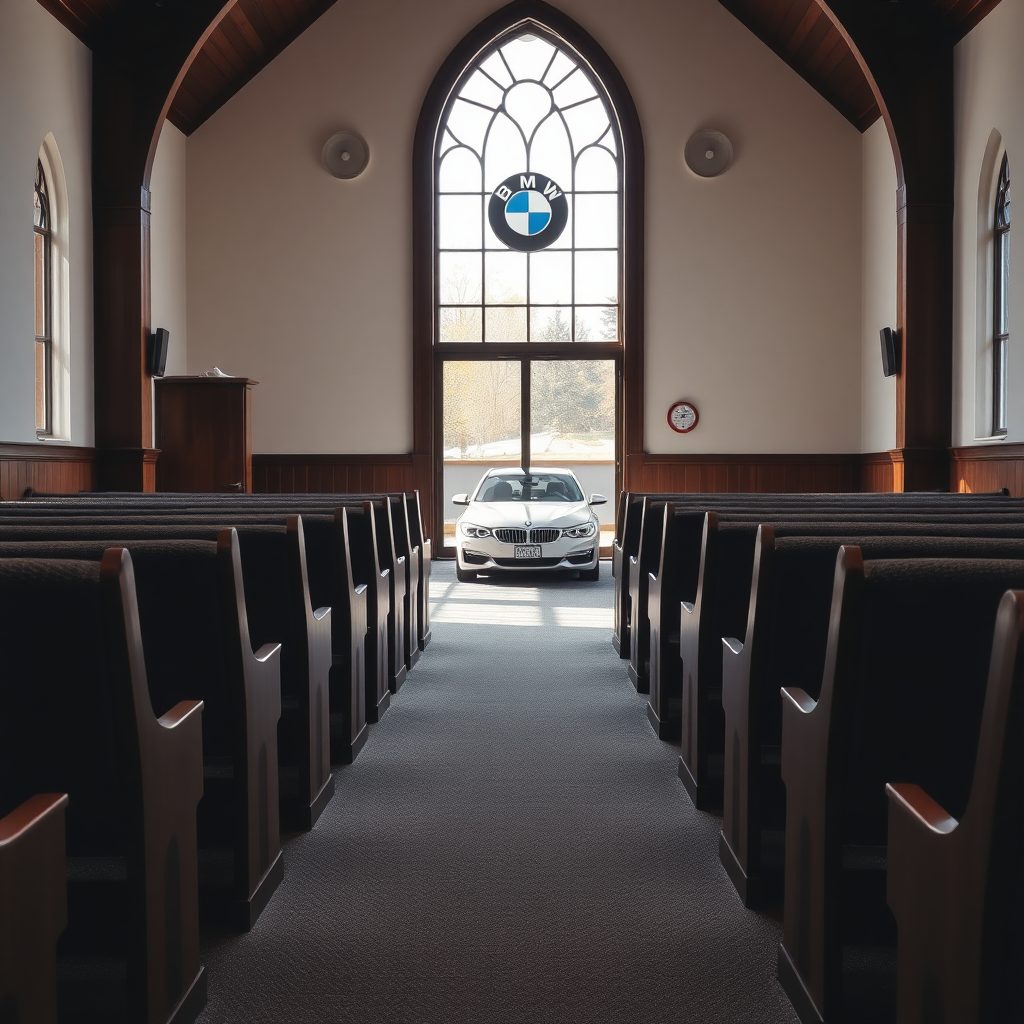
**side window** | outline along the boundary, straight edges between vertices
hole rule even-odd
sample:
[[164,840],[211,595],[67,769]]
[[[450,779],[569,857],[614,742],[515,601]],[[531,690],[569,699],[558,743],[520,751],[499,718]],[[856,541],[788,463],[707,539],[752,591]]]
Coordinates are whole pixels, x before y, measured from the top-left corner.
[[995,205],[993,242],[994,246],[993,308],[994,312],[993,343],[993,434],[1005,434],[1007,430],[1007,400],[1009,324],[1010,217],[1010,182],[1008,157],[1004,156],[1001,167]]
[[35,341],[35,424],[37,436],[51,436],[53,431],[53,259],[51,193],[41,161],[37,161],[34,189],[34,277]]

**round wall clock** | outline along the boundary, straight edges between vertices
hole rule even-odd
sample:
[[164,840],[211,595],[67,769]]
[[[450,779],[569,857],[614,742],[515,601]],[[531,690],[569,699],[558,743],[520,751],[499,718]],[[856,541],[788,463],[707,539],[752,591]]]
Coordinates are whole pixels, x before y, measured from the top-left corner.
[[680,433],[687,433],[693,430],[699,421],[699,414],[695,406],[688,402],[677,402],[670,407],[667,418],[672,429]]

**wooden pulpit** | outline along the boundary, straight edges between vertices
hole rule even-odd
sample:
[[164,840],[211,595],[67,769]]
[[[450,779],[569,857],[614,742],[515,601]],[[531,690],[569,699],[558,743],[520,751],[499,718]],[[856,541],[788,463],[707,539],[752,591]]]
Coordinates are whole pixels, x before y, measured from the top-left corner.
[[171,376],[155,379],[155,402],[156,446],[160,451],[156,472],[157,491],[184,492],[229,492],[252,493],[251,389],[258,381],[243,377]]

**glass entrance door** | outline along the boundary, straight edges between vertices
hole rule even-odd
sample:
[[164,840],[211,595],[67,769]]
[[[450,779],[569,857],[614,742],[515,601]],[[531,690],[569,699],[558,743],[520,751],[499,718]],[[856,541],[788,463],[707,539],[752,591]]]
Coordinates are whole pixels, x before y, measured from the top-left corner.
[[616,499],[616,364],[614,360],[582,360],[553,359],[530,361],[529,407],[530,411],[529,464],[531,470],[557,466],[571,469],[576,475],[587,498],[593,493],[603,494],[608,500],[608,504],[595,507],[601,526],[601,547],[610,547],[614,530]]
[[472,493],[485,472],[494,467],[520,467],[522,460],[522,364],[514,360],[483,360],[461,361],[447,360],[443,362],[442,411],[444,548],[453,548],[456,522],[463,509],[452,504],[451,497],[462,492]]
[[443,450],[442,507],[445,555],[453,554],[455,523],[464,510],[451,502],[456,493],[472,493],[487,470],[498,467],[542,470],[546,467],[567,467],[575,473],[585,494],[599,493],[608,497],[608,504],[596,507],[602,530],[601,547],[610,547],[614,524],[617,483],[618,362],[614,359],[512,358],[500,360],[443,360],[442,365],[441,441]]

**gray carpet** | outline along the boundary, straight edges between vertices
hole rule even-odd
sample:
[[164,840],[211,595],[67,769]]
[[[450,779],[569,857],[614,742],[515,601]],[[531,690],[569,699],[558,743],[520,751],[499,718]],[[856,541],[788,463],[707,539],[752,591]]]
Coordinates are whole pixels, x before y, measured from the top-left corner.
[[693,810],[676,775],[677,749],[658,740],[611,644],[612,579],[605,562],[600,583],[517,578],[458,584],[450,561],[433,566],[433,640],[354,765],[336,769],[336,795],[313,831],[286,840],[284,881],[251,934],[205,937],[203,952],[209,980],[209,1001],[200,1021],[213,1022],[562,1022],[661,1021],[685,1024],[796,1021],[774,976],[779,923],[744,909],[717,860],[718,818]]

